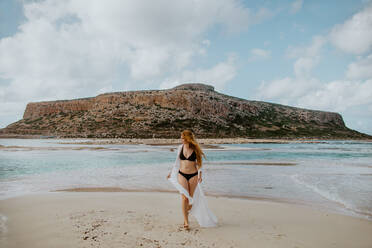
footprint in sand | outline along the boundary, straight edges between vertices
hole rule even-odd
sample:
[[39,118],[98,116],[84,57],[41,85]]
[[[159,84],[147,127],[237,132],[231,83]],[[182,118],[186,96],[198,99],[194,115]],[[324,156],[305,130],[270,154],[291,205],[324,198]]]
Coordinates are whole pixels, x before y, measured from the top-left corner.
[[275,237],[279,239],[284,238],[282,237],[287,237],[287,235],[285,234],[276,234]]

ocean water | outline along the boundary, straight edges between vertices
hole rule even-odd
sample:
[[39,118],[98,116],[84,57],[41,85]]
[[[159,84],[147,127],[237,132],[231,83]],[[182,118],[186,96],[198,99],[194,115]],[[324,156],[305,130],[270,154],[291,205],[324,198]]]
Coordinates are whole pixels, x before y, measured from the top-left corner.
[[[319,143],[259,144],[223,144],[216,148],[204,149],[207,158],[204,162],[204,178],[202,185],[206,194],[235,197],[255,197],[299,203],[372,220],[372,142],[350,141],[319,141]],[[0,139],[0,176],[0,199],[61,189],[80,187],[118,187],[134,190],[175,190],[167,180],[166,176],[173,165],[176,157],[176,145],[161,146],[139,145],[104,145],[62,144],[71,142],[90,141],[89,139]]]

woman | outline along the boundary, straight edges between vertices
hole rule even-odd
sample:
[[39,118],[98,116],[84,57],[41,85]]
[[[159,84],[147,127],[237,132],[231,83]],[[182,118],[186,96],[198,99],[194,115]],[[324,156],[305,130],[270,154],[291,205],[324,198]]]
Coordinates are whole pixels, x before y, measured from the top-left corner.
[[200,226],[205,227],[217,226],[217,218],[208,208],[207,203],[200,184],[202,181],[202,155],[205,156],[199,145],[196,141],[192,132],[188,130],[184,130],[181,134],[182,143],[178,148],[176,160],[172,170],[168,175],[167,178],[179,191],[182,195],[182,210],[184,218],[184,229],[189,230],[188,216],[190,212],[197,220]]

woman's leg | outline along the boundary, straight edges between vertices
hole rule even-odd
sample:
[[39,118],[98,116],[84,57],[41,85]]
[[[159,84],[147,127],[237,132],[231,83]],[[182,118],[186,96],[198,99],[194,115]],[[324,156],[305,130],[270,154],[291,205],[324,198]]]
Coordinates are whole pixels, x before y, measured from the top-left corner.
[[[193,197],[194,192],[198,183],[198,177],[197,175],[189,179],[188,183],[189,191],[190,196]],[[188,205],[187,210],[189,211],[192,207],[192,205]]]
[[[183,193],[182,196],[182,210],[184,218],[184,225],[187,226],[188,226],[188,210],[187,210],[189,203],[188,199]],[[183,187],[189,192],[189,190],[188,181],[180,174],[178,174],[178,181],[181,185]]]

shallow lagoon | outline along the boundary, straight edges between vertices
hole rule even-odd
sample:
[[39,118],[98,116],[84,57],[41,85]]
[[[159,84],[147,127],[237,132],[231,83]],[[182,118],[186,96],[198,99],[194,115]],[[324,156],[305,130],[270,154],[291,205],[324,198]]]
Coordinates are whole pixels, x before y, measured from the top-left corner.
[[[357,141],[323,141],[319,143],[299,143],[277,144],[268,143],[256,144],[222,144],[215,148],[204,148],[207,159],[204,161],[205,173],[203,188],[208,195],[221,195],[235,197],[255,197],[301,203],[367,218],[372,217],[372,143]],[[0,177],[0,199],[21,195],[69,188],[86,187],[118,187],[130,190],[174,190],[165,178],[175,160],[176,150],[174,145],[153,146],[149,145],[102,145],[60,144],[69,141],[78,142],[86,140],[30,139],[0,139]]]

